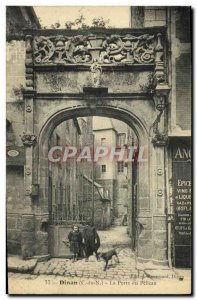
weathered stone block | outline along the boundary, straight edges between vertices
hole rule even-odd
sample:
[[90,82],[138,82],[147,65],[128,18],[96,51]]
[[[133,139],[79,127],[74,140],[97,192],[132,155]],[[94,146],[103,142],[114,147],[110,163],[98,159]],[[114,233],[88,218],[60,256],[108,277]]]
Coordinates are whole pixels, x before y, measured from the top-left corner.
[[167,240],[154,240],[154,245],[153,246],[157,248],[166,248],[167,246]]
[[165,231],[154,231],[154,232],[153,236],[154,240],[167,240],[167,232]]
[[[68,92],[70,93],[83,92],[83,88],[89,86],[91,83],[91,76],[90,72],[76,72],[71,71],[67,72],[56,72],[55,76],[52,72],[47,72],[47,74],[42,73],[38,73],[36,80],[37,90],[40,92]],[[116,93],[126,92],[137,93],[142,93],[141,86],[148,85],[148,77],[151,73],[147,71],[139,72],[124,72],[114,71],[112,72],[103,72],[101,82],[101,87],[108,87],[108,91],[111,93],[115,92]]]
[[34,216],[23,216],[22,221],[22,225],[23,231],[27,231],[31,232],[35,230],[35,221]]
[[48,233],[46,232],[38,231],[40,232],[36,232],[36,236],[35,251],[35,255],[47,255],[49,251],[48,250]]
[[138,245],[142,247],[149,247],[150,246],[151,248],[152,244],[152,240],[148,239],[141,239],[141,237],[138,241]]
[[167,221],[166,218],[158,218],[154,217],[153,228],[155,230],[166,230],[167,225]]
[[35,243],[35,233],[33,232],[25,232],[27,231],[23,232],[23,230],[21,234],[22,242],[23,243],[31,243],[29,242]]
[[166,24],[166,22],[164,21],[156,20],[154,21],[145,21],[145,27],[149,27],[160,26],[165,26]]
[[144,229],[147,230],[152,230],[152,218],[143,218],[139,217],[138,219],[139,223],[141,223]]
[[21,243],[13,240],[7,240],[7,253],[9,254],[20,255],[21,253]]
[[143,247],[139,246],[138,249],[138,257],[142,257],[143,258],[148,259],[152,257],[152,248],[150,247]]
[[7,220],[7,228],[10,229],[15,229],[17,226],[17,218],[15,217],[8,217]]
[[22,217],[20,216],[18,216],[17,221],[17,229],[22,229]]
[[141,235],[140,233],[140,238],[145,239],[152,239],[152,231],[148,230],[142,230]]
[[159,260],[166,260],[167,258],[167,248],[159,249],[161,248],[153,248],[153,258]]
[[161,9],[163,10],[156,10],[155,12],[156,16],[156,20],[165,21],[166,19],[166,9]]
[[150,21],[156,20],[155,19],[155,10],[153,9],[146,9],[145,12],[145,20]]
[[34,245],[31,243],[24,243],[26,244],[22,244],[21,249],[22,255],[24,259],[30,257],[34,256],[35,251],[34,250]]
[[20,242],[21,240],[21,232],[20,230],[12,229],[10,230],[9,228],[7,231],[7,240],[12,240]]

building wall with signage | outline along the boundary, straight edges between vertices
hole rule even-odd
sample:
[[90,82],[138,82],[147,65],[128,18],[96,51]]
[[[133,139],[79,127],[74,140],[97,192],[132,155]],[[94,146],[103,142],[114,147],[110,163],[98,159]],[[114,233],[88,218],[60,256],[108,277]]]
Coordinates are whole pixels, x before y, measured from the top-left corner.
[[170,28],[171,32],[169,37],[171,50],[170,64],[169,81],[172,87],[169,97],[168,115],[169,141],[169,152],[168,154],[170,163],[169,168],[169,177],[171,188],[170,197],[169,201],[171,205],[173,218],[171,225],[172,251],[172,262],[175,267],[191,267],[191,227],[192,187],[191,164],[191,125],[192,97],[191,82],[192,78],[191,61],[191,11],[190,7],[173,7],[168,10],[171,21]]
[[191,222],[192,214],[192,198],[191,157],[191,142],[187,139],[180,139],[172,144],[172,182],[173,200],[174,220],[172,229],[173,239],[173,262],[174,266],[179,267],[191,267],[191,232],[192,226]]

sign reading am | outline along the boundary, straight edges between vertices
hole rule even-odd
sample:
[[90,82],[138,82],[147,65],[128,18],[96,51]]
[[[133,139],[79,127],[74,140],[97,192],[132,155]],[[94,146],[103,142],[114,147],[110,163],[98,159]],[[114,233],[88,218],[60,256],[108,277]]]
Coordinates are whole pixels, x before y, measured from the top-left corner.
[[179,147],[175,147],[174,152],[174,153],[173,157],[175,161],[179,160],[183,161],[187,160],[191,160],[191,149],[190,147],[186,147],[183,145],[179,145]]

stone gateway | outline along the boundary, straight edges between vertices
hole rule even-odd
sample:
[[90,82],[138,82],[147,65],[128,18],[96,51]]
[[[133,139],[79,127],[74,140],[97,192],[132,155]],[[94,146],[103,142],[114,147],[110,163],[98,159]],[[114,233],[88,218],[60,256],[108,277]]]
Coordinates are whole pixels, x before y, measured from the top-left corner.
[[[190,209],[191,205],[191,164],[190,141],[191,132],[190,115],[191,102],[190,39],[188,42],[188,33],[182,22],[182,17],[190,19],[190,8],[172,7],[142,7],[144,14],[132,13],[132,28],[91,28],[84,30],[50,29],[41,29],[37,21],[33,22],[31,8],[27,9],[32,27],[15,33],[10,29],[7,34],[7,200],[7,240],[9,253],[22,255],[24,259],[29,258],[47,259],[51,257],[69,257],[69,250],[63,242],[73,224],[77,224],[82,231],[85,224],[85,217],[94,217],[98,228],[110,227],[113,208],[109,196],[103,192],[104,182],[98,183],[91,179],[92,163],[82,165],[80,171],[75,159],[66,160],[65,169],[57,157],[57,164],[48,159],[49,151],[54,147],[61,150],[65,147],[90,147],[93,143],[91,121],[93,116],[113,118],[122,121],[130,127],[139,149],[144,149],[145,159],[140,159],[130,163],[130,175],[127,179],[129,198],[127,210],[127,230],[137,262],[151,262],[156,265],[173,265],[177,267],[187,267],[191,265]],[[8,21],[13,15],[8,6]],[[141,285],[150,285],[149,281],[143,281]],[[81,152],[82,160],[88,155]],[[86,168],[86,176],[82,175],[83,168]],[[92,196],[95,204],[90,204]],[[90,200],[84,204],[85,197]],[[68,284],[65,280],[59,284]],[[22,14],[18,11],[19,20]],[[64,144],[59,143],[63,138]],[[179,188],[187,191],[178,191]]]

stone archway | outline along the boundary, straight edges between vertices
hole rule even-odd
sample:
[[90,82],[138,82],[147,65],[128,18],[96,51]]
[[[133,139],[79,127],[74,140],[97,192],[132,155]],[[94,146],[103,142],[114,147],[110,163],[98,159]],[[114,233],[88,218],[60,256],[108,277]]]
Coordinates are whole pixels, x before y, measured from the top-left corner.
[[[149,152],[149,138],[145,123],[138,116],[128,109],[128,107],[123,105],[122,107],[113,105],[99,104],[90,104],[88,103],[71,107],[66,106],[66,101],[65,104],[55,108],[44,117],[39,125],[40,131],[37,148],[38,166],[39,201],[39,211],[45,214],[46,219],[49,218],[48,213],[48,143],[48,139],[51,133],[57,125],[66,120],[76,117],[92,115],[108,117],[118,119],[128,124],[134,131],[139,141],[139,145],[146,145]],[[138,163],[138,194],[137,198],[138,214],[138,224],[148,224],[148,231],[153,230],[150,227],[152,223],[151,218],[152,216],[150,198],[151,200],[150,191],[149,162],[147,163]],[[142,241],[142,246],[138,252],[139,257],[147,259],[151,259],[152,240]],[[138,232],[139,237],[140,232]],[[148,253],[148,256],[145,254]]]
[[[48,191],[48,176],[47,140],[53,129],[64,120],[79,116],[92,115],[116,118],[128,124],[134,131],[138,138],[140,144],[147,145],[148,156],[149,160],[146,164],[139,164],[138,169],[138,237],[137,249],[138,258],[147,261],[153,260],[159,263],[167,263],[167,249],[166,184],[166,148],[167,136],[165,132],[167,128],[167,112],[164,112],[166,105],[169,88],[166,83],[164,54],[165,50],[163,46],[166,36],[165,28],[147,28],[136,32],[114,29],[103,29],[99,37],[99,31],[83,32],[83,38],[78,40],[77,32],[73,31],[68,38],[68,32],[62,31],[55,31],[53,37],[51,31],[45,30],[42,34],[36,31],[26,36],[26,88],[23,93],[25,104],[25,132],[22,138],[25,148],[26,160],[24,182],[25,191],[23,217],[22,244],[22,250],[23,256],[48,255],[48,237],[47,230],[40,230],[46,227],[49,216],[47,199]],[[69,39],[75,48],[82,44],[86,47],[83,41],[91,44],[89,59],[93,54],[100,55],[97,47],[91,43],[93,32],[102,49],[103,45],[114,39],[113,34],[120,35],[116,39],[118,49],[122,44],[129,45],[131,38],[136,40],[136,54],[126,45],[127,58],[123,60],[123,64],[113,58],[111,63],[101,60],[102,73],[96,82],[92,70],[93,61],[75,61],[74,56],[70,62],[65,59],[56,60],[56,52],[50,53],[53,57],[53,61],[39,53],[39,43],[45,43],[46,38],[49,45],[56,45],[55,39]],[[149,132],[152,127],[154,132],[153,136],[149,138]],[[143,48],[139,40],[146,46]]]

